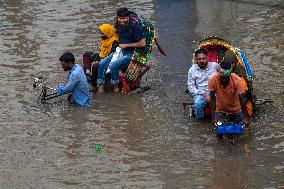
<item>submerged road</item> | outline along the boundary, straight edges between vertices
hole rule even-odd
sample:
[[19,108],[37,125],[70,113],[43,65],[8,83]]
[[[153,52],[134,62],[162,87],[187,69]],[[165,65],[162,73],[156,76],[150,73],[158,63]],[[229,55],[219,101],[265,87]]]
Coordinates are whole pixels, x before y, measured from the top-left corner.
[[[59,189],[104,188],[138,188],[164,189],[187,188],[241,188],[284,188],[284,117],[284,100],[283,85],[284,81],[283,50],[284,16],[283,1],[263,0],[240,1],[218,0],[128,0],[124,1],[110,0],[86,1],[66,1],[56,0],[43,2],[28,0],[2,0],[0,6],[0,81],[0,129],[0,189],[33,188]],[[65,80],[66,74],[59,65],[58,58],[61,53],[67,50],[74,52],[79,65],[82,61],[82,54],[87,50],[97,50],[99,35],[97,28],[100,24],[112,21],[117,7],[126,6],[152,21],[158,31],[158,41],[167,54],[166,58],[159,54],[154,46],[150,70],[143,79],[142,84],[151,86],[151,90],[141,94],[130,96],[107,94],[103,95],[93,94],[91,107],[83,108],[69,105],[64,97],[57,98],[46,104],[35,103],[39,92],[32,88],[33,77],[42,76],[46,84],[53,86]],[[274,102],[260,107],[258,112],[251,122],[251,134],[238,139],[237,145],[233,146],[226,141],[217,141],[209,121],[198,121],[189,116],[189,111],[183,108],[182,103],[191,101],[184,91],[186,87],[187,71],[191,63],[193,50],[199,40],[210,35],[216,35],[227,40],[245,52],[255,76],[254,89],[258,98],[271,98]]]

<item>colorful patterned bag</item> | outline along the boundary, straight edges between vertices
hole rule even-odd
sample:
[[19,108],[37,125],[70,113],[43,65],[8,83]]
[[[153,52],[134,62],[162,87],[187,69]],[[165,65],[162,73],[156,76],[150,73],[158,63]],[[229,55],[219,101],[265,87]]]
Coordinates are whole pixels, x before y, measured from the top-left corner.
[[142,48],[136,48],[132,56],[132,59],[125,74],[125,79],[129,82],[134,82],[138,79],[142,79],[141,78],[146,72],[149,68],[146,64],[149,59],[150,59],[151,55],[152,48],[154,41],[155,37],[155,31],[153,25],[147,20],[143,17],[139,16],[135,13],[131,13],[130,18],[134,20],[138,23],[140,23],[138,25],[143,33],[144,36],[146,40],[146,47]]

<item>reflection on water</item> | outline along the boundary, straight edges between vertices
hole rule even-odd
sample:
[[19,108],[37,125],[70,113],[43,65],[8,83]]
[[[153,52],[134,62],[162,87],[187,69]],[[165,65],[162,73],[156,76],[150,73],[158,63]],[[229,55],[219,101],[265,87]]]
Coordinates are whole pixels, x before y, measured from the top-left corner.
[[[283,41],[284,19],[283,1],[266,1],[188,0],[172,1],[165,0],[121,1],[115,0],[83,1],[60,1],[2,0],[0,6],[0,57],[1,62],[0,76],[1,80],[0,95],[1,130],[0,135],[1,168],[0,188],[171,188],[274,188],[284,185],[283,176],[284,167],[283,162],[283,99]],[[104,22],[112,22],[117,8],[125,5],[150,19],[155,25],[158,31],[159,41],[168,56],[162,58],[154,47],[153,57],[151,61],[152,67],[143,83],[147,83],[153,88],[143,94],[131,96],[113,95],[93,95],[92,105],[87,108],[72,106],[62,97],[53,100],[47,104],[39,104],[35,102],[38,95],[32,88],[33,77],[42,76],[48,85],[54,86],[60,81],[64,81],[66,75],[58,64],[58,58],[61,53],[67,50],[73,51],[79,64],[82,60],[81,56],[85,50],[98,50],[98,35],[97,27]],[[255,75],[255,90],[258,97],[273,98],[274,104],[263,107],[268,110],[260,112],[252,122],[251,134],[237,140],[239,145],[233,146],[226,142],[218,142],[215,138],[208,121],[199,122],[190,118],[180,104],[189,98],[183,94],[187,77],[187,68],[191,61],[191,55],[197,41],[208,35],[217,35],[240,47],[247,55]],[[97,153],[94,147],[97,143],[103,147],[102,153]]]

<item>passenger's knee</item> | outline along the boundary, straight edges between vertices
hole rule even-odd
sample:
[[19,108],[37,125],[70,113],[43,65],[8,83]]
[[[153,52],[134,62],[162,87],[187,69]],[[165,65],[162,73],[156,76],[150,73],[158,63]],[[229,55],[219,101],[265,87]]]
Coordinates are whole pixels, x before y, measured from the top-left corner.
[[102,59],[99,63],[99,66],[104,65],[110,64],[108,63],[110,62],[109,59],[105,58],[106,59]]
[[111,70],[115,70],[119,68],[118,67],[116,63],[114,62],[112,62],[109,66],[110,71]]
[[194,107],[198,108],[202,107],[202,102],[198,101],[196,102],[194,102]]
[[110,64],[109,67],[110,70],[113,70],[114,69],[114,65],[112,64]]
[[196,97],[194,100],[194,107],[205,107],[206,106],[206,102],[203,98],[199,97]]

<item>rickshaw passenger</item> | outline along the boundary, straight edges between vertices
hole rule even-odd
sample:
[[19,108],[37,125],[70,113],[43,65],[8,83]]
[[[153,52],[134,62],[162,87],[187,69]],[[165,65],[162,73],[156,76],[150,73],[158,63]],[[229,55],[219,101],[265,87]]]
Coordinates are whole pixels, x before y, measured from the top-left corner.
[[196,64],[193,64],[191,68],[189,69],[188,74],[188,79],[187,83],[189,92],[193,98],[194,102],[194,109],[195,117],[199,119],[203,118],[204,116],[204,109],[206,105],[210,102],[210,99],[208,91],[208,81],[209,77],[215,73],[219,65],[215,62],[208,62],[207,59],[207,51],[203,50],[204,49],[200,49],[195,52],[195,60]]
[[111,84],[112,82],[114,92],[117,93],[119,92],[118,84],[119,82],[119,69],[127,68],[131,60],[133,52],[136,48],[145,47],[146,41],[144,36],[136,21],[130,18],[130,11],[126,8],[120,8],[117,12],[117,24],[116,28],[119,35],[119,46],[122,50],[123,56],[117,60],[111,63],[112,54],[103,59],[99,62],[98,77],[97,82],[99,86],[99,91],[100,93],[104,92],[104,88],[105,74],[107,68],[109,65],[111,76]]
[[100,47],[100,51],[99,53],[95,53],[88,51],[84,53],[83,58],[83,68],[86,75],[93,87],[97,87],[98,66],[100,60],[106,57],[115,51],[119,44],[118,43],[118,34],[116,30],[112,25],[108,24],[103,24],[98,28],[101,36]]
[[243,64],[239,63],[236,55],[233,51],[229,50],[227,50],[224,55],[223,61],[226,62],[230,63],[232,68],[232,73],[234,73],[238,75],[242,80],[243,87],[245,91],[244,95],[244,99],[246,104],[246,113],[248,116],[252,116],[253,112],[253,109],[251,100],[249,99],[250,93],[249,86],[249,81],[247,80],[247,76],[245,66],[244,68]]

